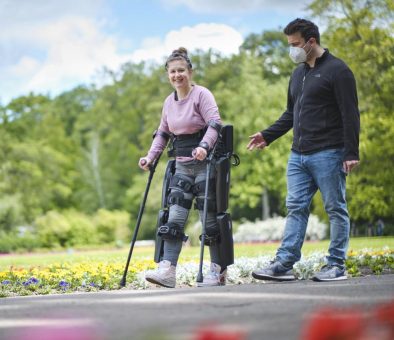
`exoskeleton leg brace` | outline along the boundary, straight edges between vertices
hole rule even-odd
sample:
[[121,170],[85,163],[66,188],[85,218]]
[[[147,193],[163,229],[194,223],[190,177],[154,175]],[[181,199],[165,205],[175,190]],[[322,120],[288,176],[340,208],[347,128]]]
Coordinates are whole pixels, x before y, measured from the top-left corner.
[[[196,183],[194,189],[198,197],[203,195],[203,199],[196,198],[196,207],[202,212],[204,205],[204,201],[206,201],[208,212],[216,211],[216,226],[206,224],[203,230],[205,231],[204,244],[210,246],[217,246],[219,252],[220,264],[223,269],[234,263],[234,251],[232,233],[232,224],[231,215],[227,212],[229,199],[231,158],[233,154],[233,128],[230,124],[220,128],[220,136],[212,158],[211,157],[212,167],[207,167],[207,171],[214,171],[213,180]],[[204,198],[205,189],[208,184],[208,195]],[[214,202],[209,198],[213,196],[215,197]]]
[[163,181],[162,191],[161,208],[159,212],[157,221],[156,230],[155,252],[154,257],[154,262],[160,262],[163,256],[164,247],[163,246],[163,239],[158,233],[159,228],[167,223],[168,219],[169,212],[168,197],[170,193],[170,186],[171,180],[175,173],[175,166],[176,160],[168,160],[167,165]]
[[[162,208],[159,213],[156,230],[157,230],[155,253],[155,262],[161,262],[163,255],[163,240],[176,240],[185,241],[189,238],[183,232],[184,225],[179,220],[179,218],[174,220],[174,216],[178,214],[173,209],[170,214],[170,208],[175,209],[190,210],[192,203],[192,195],[193,181],[189,177],[175,172],[175,163],[171,163],[174,161],[169,161],[167,167],[163,183]],[[173,219],[171,219],[171,213],[175,213],[173,215]],[[176,204],[176,207],[172,208],[170,207]]]
[[[230,124],[222,128],[221,133],[221,138],[218,142],[217,152],[213,160],[212,170],[215,174],[208,182],[208,191],[207,204],[208,212],[215,212],[217,216],[217,224],[214,226],[210,225],[205,231],[204,244],[211,246],[217,244],[222,267],[226,267],[234,263],[234,254],[232,232],[232,224],[231,215],[227,212],[229,199],[231,157],[233,154],[233,128]],[[179,226],[168,223],[169,211],[170,204],[177,204],[190,210],[191,205],[191,201],[184,199],[183,192],[192,192],[196,196],[195,207],[202,213],[204,206],[204,201],[206,181],[200,181],[191,186],[187,179],[175,174],[175,160],[170,160],[167,165],[163,183],[162,202],[157,221],[157,230],[154,261],[159,263],[163,256],[163,239],[188,239]]]

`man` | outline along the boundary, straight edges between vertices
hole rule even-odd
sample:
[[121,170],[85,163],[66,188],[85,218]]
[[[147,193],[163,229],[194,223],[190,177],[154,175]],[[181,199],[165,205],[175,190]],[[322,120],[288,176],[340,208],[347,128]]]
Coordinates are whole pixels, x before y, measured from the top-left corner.
[[377,230],[376,235],[379,236],[383,236],[384,224],[383,220],[380,217],[377,222]]
[[277,121],[268,128],[251,136],[247,146],[249,150],[264,148],[293,128],[293,141],[287,171],[287,192],[286,204],[288,211],[283,241],[270,265],[264,268],[255,270],[252,274],[255,279],[284,281],[295,279],[292,269],[295,262],[299,261],[309,216],[311,201],[318,188],[322,194],[325,210],[329,217],[331,240],[325,266],[312,277],[317,281],[346,280],[345,262],[348,245],[350,225],[345,195],[346,187],[346,176],[360,162],[358,149],[360,124],[356,86],[353,74],[346,64],[321,47],[318,27],[311,21],[298,18],[288,24],[284,30],[290,47],[290,58],[299,65],[294,71],[289,81],[287,109]]

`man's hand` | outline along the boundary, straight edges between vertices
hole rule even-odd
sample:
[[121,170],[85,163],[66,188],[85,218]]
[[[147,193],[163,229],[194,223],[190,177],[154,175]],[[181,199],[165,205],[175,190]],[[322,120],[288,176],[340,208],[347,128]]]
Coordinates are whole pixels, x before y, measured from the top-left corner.
[[350,160],[348,161],[344,161],[343,164],[343,168],[344,172],[349,173],[359,164],[359,160]]
[[142,157],[142,159],[141,157],[138,164],[140,168],[146,171],[149,170],[149,166],[151,165],[152,161],[150,158],[146,157]]
[[250,136],[249,135],[250,140],[247,146],[247,149],[251,151],[252,150],[256,148],[262,149],[266,147],[267,145],[267,143],[264,138],[261,132],[258,132],[254,134]]

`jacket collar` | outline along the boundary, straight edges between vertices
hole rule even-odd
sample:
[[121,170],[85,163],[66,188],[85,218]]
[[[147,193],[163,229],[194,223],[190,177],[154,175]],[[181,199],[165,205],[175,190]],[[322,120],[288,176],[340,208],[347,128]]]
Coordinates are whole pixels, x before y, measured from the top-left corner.
[[324,50],[325,50],[323,54],[319,57],[316,59],[315,64],[315,65],[319,64],[325,60],[329,54],[330,54],[328,49],[325,48]]
[[[325,50],[323,54],[315,60],[314,68],[323,62],[324,62],[325,58],[326,60],[329,54],[330,54],[328,49],[323,49]],[[307,62],[304,62],[305,69],[309,70],[311,68]]]

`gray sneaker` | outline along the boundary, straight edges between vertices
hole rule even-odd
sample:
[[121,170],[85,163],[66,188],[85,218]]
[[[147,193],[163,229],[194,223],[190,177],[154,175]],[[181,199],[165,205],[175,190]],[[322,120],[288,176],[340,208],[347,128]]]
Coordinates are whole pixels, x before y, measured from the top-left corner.
[[270,265],[266,267],[252,272],[252,276],[256,279],[263,280],[288,281],[296,280],[293,272],[292,267],[287,267],[281,264],[278,260],[273,260],[275,261],[271,261]]
[[153,270],[147,271],[145,275],[145,279],[149,282],[169,288],[174,288],[176,284],[176,267],[172,265],[170,261],[164,260],[159,263],[157,270]]
[[203,278],[203,282],[197,282],[197,287],[222,286],[226,284],[227,270],[226,268],[221,274],[221,266],[217,264],[211,262],[209,274],[208,272]]
[[347,275],[345,269],[341,269],[340,267],[333,265],[324,265],[319,272],[315,273],[313,277],[312,276],[312,280],[317,281],[334,281],[345,280],[347,279]]

